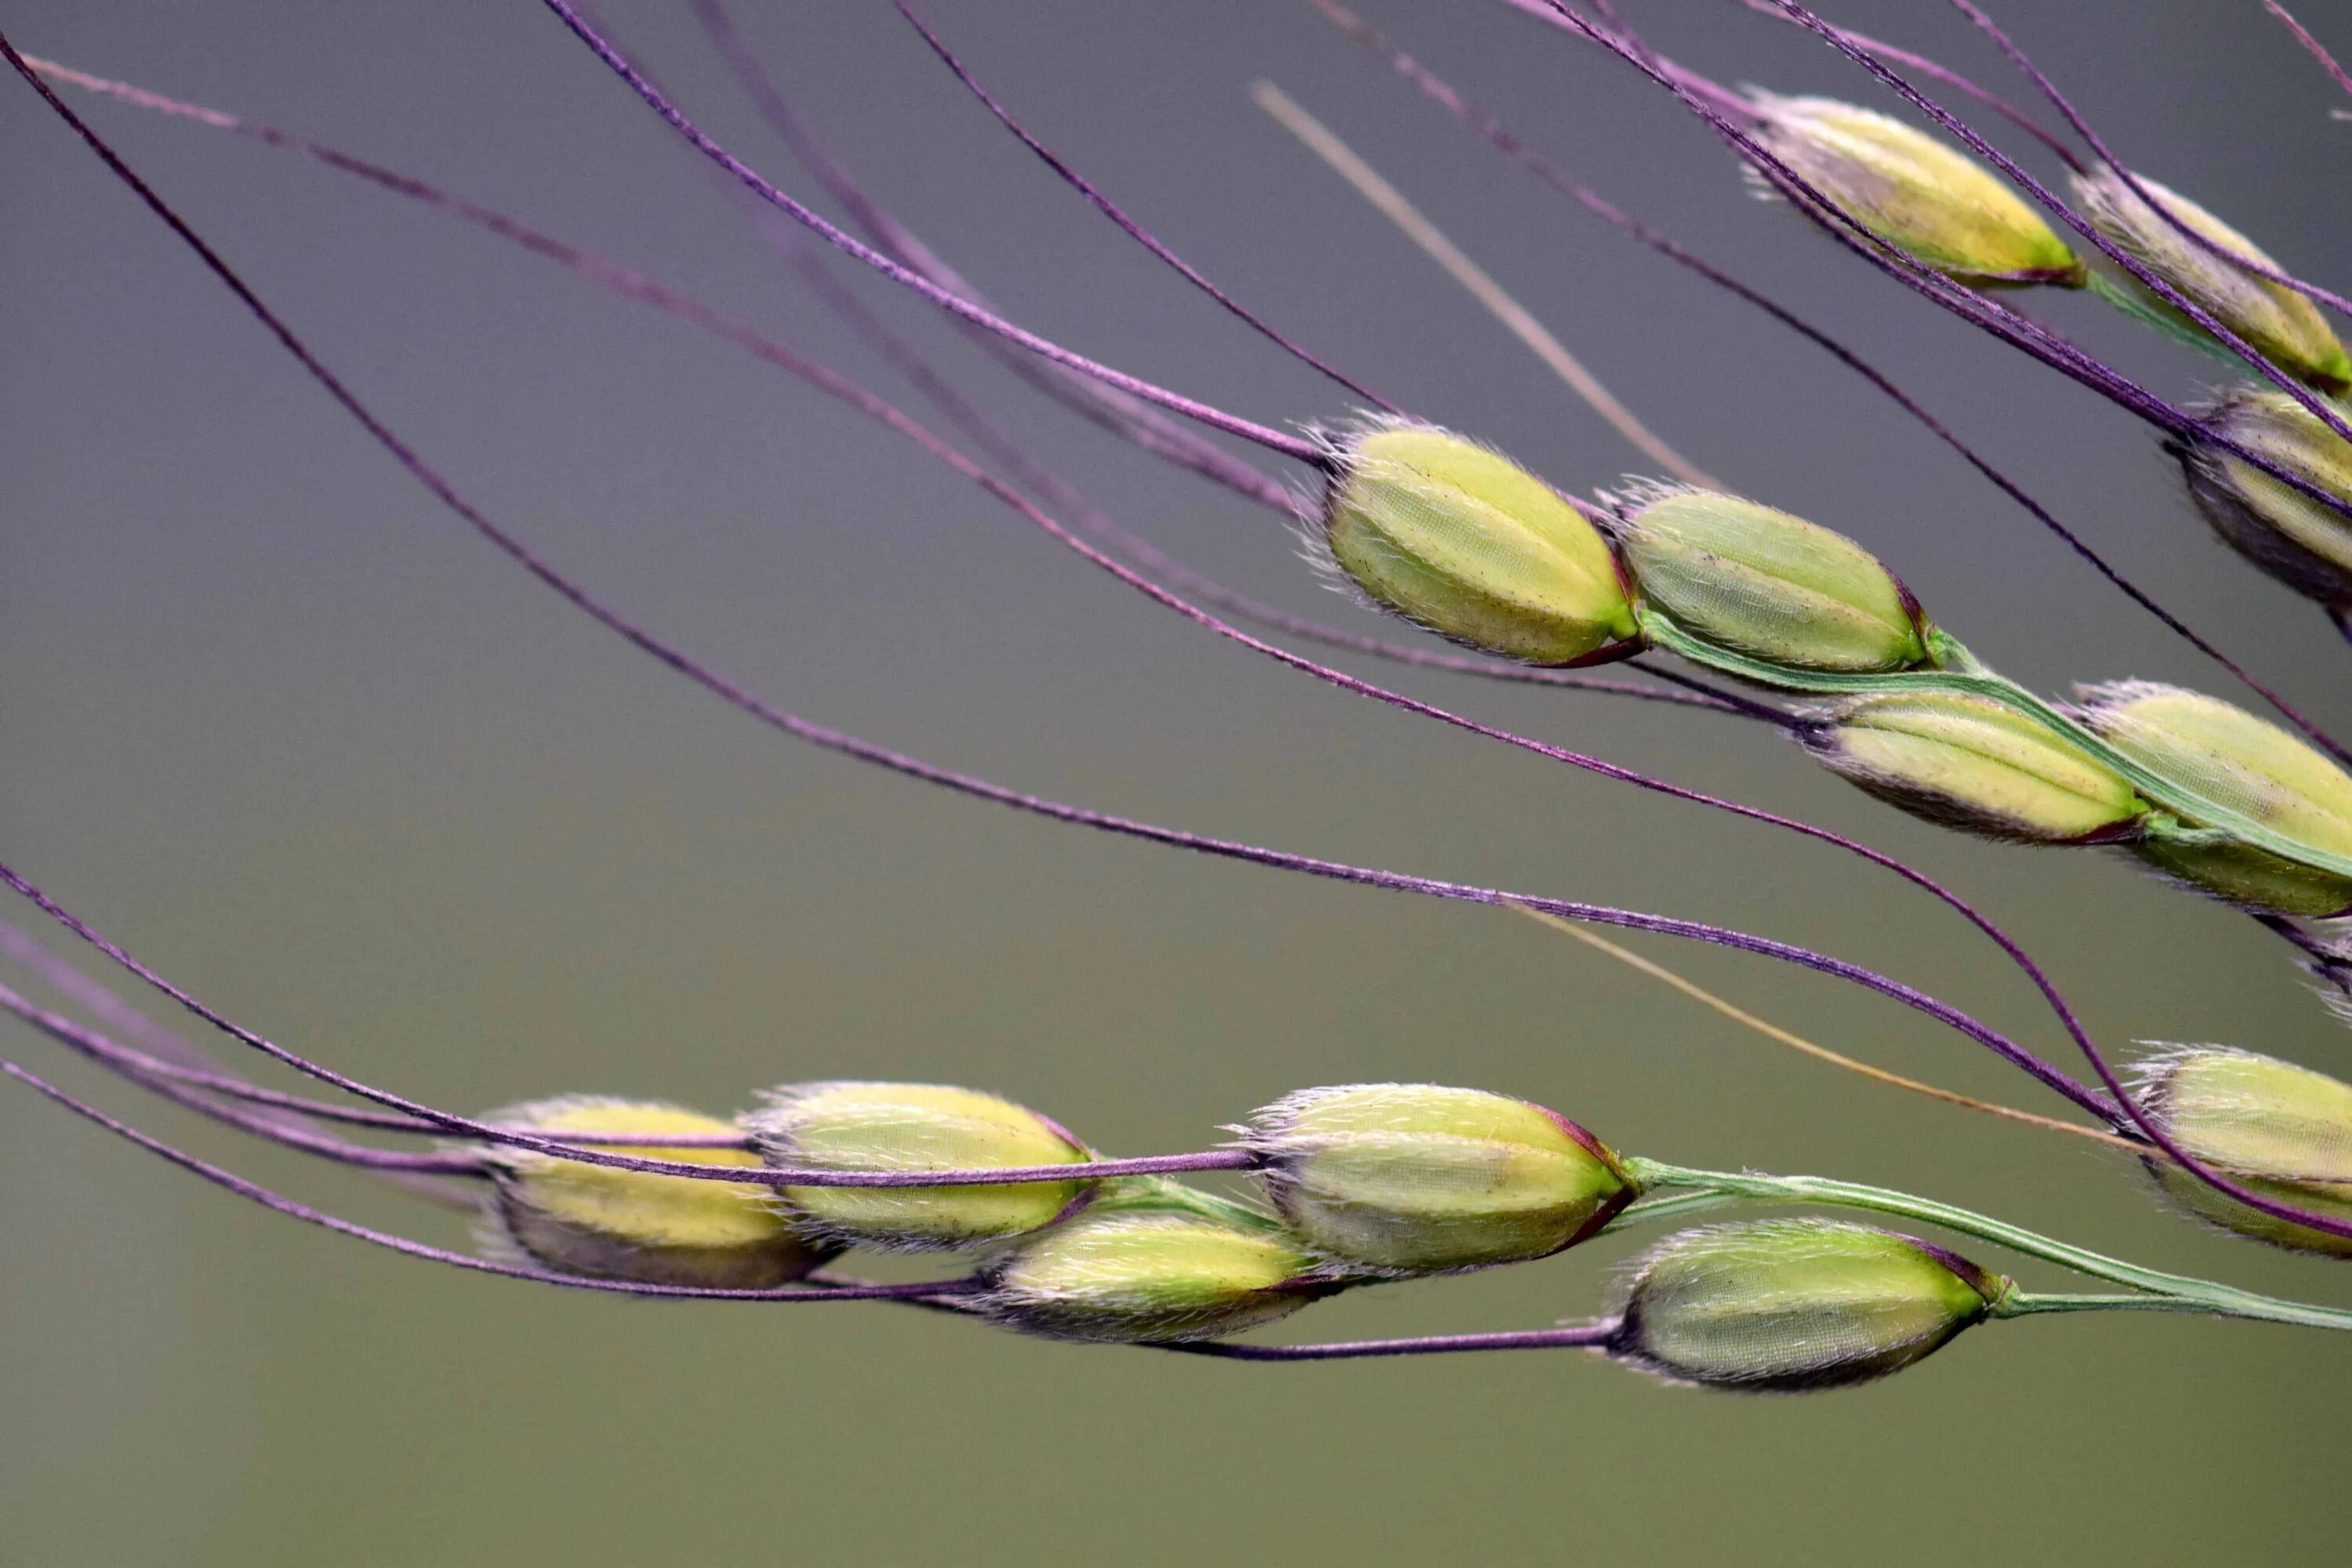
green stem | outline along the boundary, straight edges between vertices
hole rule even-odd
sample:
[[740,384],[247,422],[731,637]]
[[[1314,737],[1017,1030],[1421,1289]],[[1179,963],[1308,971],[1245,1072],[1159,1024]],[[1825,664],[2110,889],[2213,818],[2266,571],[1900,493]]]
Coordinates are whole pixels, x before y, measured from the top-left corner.
[[1108,1180],[1091,1206],[1098,1211],[1114,1207],[1137,1210],[1150,1209],[1182,1214],[1249,1230],[1276,1232],[1283,1229],[1278,1221],[1254,1205],[1156,1173]]
[[2038,1293],[2011,1289],[1994,1310],[1997,1317],[2013,1317],[2049,1312],[2067,1312],[2117,1310],[2135,1310],[2209,1312],[2212,1310],[2202,1303],[2181,1298],[2141,1293],[2105,1294]]
[[2220,360],[2242,372],[2244,364],[2229,347],[2150,294],[2144,293],[2126,281],[2109,276],[2095,266],[2086,279],[2086,289],[2128,316],[2174,340]]
[[1652,1222],[1680,1218],[1689,1214],[1717,1208],[1738,1201],[1738,1195],[1716,1191],[1696,1190],[1638,1201],[1613,1217],[1598,1234],[1610,1235]]
[[[1643,629],[1649,641],[1690,661],[1759,685],[1812,694],[1858,696],[1936,692],[1992,700],[2025,713],[2069,741],[2130,784],[2144,798],[2179,817],[2313,869],[2352,878],[2352,858],[2330,853],[2281,834],[2222,801],[2209,797],[2148,769],[2030,690],[1990,670],[1948,633],[1935,632],[1930,641],[1943,668],[1867,674],[1811,671],[1771,664],[1714,645],[1680,626],[1652,605],[1643,611]],[[2197,830],[2159,817],[2148,825],[2151,835],[2176,838]]]
[[1624,1162],[1630,1174],[1644,1188],[1696,1188],[1752,1198],[1860,1208],[1925,1222],[1994,1243],[2011,1250],[2177,1302],[2176,1307],[2140,1310],[2180,1310],[2332,1329],[2352,1329],[2352,1310],[2287,1301],[2215,1282],[2154,1270],[2067,1244],[1981,1214],[1890,1189],[1818,1177],[1716,1172],[1680,1167],[1633,1157]]

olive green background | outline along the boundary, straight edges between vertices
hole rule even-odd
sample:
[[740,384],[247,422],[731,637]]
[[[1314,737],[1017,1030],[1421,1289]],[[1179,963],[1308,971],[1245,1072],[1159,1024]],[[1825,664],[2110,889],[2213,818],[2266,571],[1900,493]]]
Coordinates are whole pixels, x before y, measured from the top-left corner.
[[[2341,1301],[2330,1264],[2262,1252],[2164,1215],[2119,1157],[1873,1087],[1769,1046],[1591,952],[1507,914],[1315,883],[1025,819],[817,754],[761,730],[597,630],[472,539],[373,447],[13,81],[0,90],[1,300],[0,854],[231,1016],[369,1080],[456,1109],[570,1090],[657,1095],[726,1110],[767,1083],[835,1075],[940,1078],[1012,1093],[1117,1152],[1198,1148],[1254,1106],[1305,1084],[1421,1077],[1539,1098],[1634,1152],[1905,1184],[2152,1263]],[[263,1214],[11,1089],[0,1101],[0,1557],[9,1564],[435,1564],[663,1562],[2322,1563],[2341,1560],[2351,1345],[2289,1329],[2149,1317],[1997,1325],[1883,1385],[1783,1402],[1673,1390],[1576,1354],[1255,1368],[1024,1341],[901,1310],[657,1304],[576,1296],[431,1268]],[[1156,611],[893,439],[738,354],[393,197],[199,127],[76,100],[379,408],[488,508],[623,605],[788,707],[1024,789],[1298,851],[1735,923],[1884,967],[2063,1054],[2026,984],[1957,920],[1846,855],[1558,767],[1331,691]],[[1017,110],[1213,278],[1388,395],[1589,489],[1639,461],[1245,98],[1268,75],[1357,142],[1671,438],[1731,484],[1862,538],[1980,652],[2021,679],[2176,678],[2239,695],[1928,437],[1812,349],[1551,197],[1292,2],[936,4],[933,17]],[[0,13],[21,47],[322,136],[616,253],[870,374],[692,159],[530,0],[295,4],[18,0]],[[2352,657],[2315,614],[2207,538],[2147,429],[1869,274],[1743,188],[1708,135],[1622,68],[1486,3],[1371,6],[1414,51],[1642,216],[1844,331],[2104,551],[2343,731]],[[1025,323],[1107,360],[1274,423],[1343,414],[1349,400],[1183,288],[992,127],[881,4],[742,6],[795,101],[903,214]],[[2046,957],[2102,1039],[2226,1040],[2344,1072],[2352,1046],[2263,931],[2097,855],[1997,849],[1908,823],[1729,720],[1391,670],[1379,678],[1526,731],[1863,835],[1959,886]],[[2342,284],[2349,126],[2329,121],[2330,84],[2252,3],[2001,7],[2127,157],[2259,236],[2286,265]],[[1186,559],[1295,606],[1374,625],[1314,584],[1281,525],[1040,406],[916,305],[858,285],[1120,517]],[[1828,1044],[1947,1085],[2052,1109],[2020,1075],[1893,1005],[1769,963],[1651,940],[1643,949]],[[1625,1241],[1507,1272],[1365,1291],[1297,1320],[1316,1338],[1534,1326],[1595,1308]],[[332,1210],[460,1246],[465,1221],[152,1107],[12,1026],[5,1052]],[[1723,79],[1869,99],[1868,83],[1814,42],[1725,3],[1638,5],[1658,45]],[[678,5],[614,3],[609,16],[723,140],[782,166]],[[2172,395],[2227,374],[2080,298],[2030,304]],[[2002,83],[2000,62],[1944,6],[1853,0],[1835,14]]]

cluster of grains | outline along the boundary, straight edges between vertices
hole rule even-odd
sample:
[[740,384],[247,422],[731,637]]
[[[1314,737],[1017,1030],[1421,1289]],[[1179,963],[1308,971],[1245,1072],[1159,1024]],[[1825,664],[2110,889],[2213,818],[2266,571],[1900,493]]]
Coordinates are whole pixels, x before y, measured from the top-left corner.
[[2072,176],[2073,195],[2080,216],[2103,242],[2138,268],[2137,274],[2099,246],[2086,246],[2079,256],[2002,175],[1956,147],[1894,119],[1847,102],[1749,92],[1758,143],[1814,194],[1800,193],[1780,172],[1758,166],[1750,173],[1769,191],[1819,210],[1824,203],[1864,231],[1943,275],[1974,288],[2030,286],[2089,287],[2116,305],[2204,349],[2230,352],[2189,313],[2142,279],[2143,272],[2289,374],[2323,393],[2352,392],[2352,358],[2311,299],[2200,244],[2199,238],[2272,273],[2282,270],[2254,242],[2200,205],[2144,177],[2105,167]]
[[[1263,1110],[1239,1131],[1270,1211],[1150,1174],[1087,1179],[1096,1154],[1055,1122],[1006,1099],[946,1085],[823,1081],[773,1089],[761,1109],[733,1123],[668,1107],[601,1099],[558,1100],[506,1112],[506,1124],[547,1134],[733,1136],[738,1147],[634,1148],[634,1154],[780,1173],[774,1183],[733,1183],[572,1162],[534,1151],[486,1145],[482,1157],[496,1179],[490,1213],[499,1243],[568,1271],[657,1283],[760,1287],[798,1278],[846,1248],[977,1253],[973,1310],[1010,1328],[1061,1338],[1158,1343],[1220,1337],[1269,1322],[1352,1282],[1521,1261],[1556,1252],[1597,1231],[1636,1194],[1616,1156],[1567,1118],[1507,1096],[1427,1085],[1375,1085],[1304,1091]],[[784,1176],[1035,1171],[1067,1166],[1067,1180],[845,1186]]]
[[[2079,258],[2002,177],[1957,149],[1907,125],[1850,104],[1815,98],[1790,99],[1752,94],[1759,143],[1855,225],[1925,265],[1969,286],[2084,285],[2129,314],[2234,363],[2235,353],[2183,308],[2183,302],[2319,396],[2340,422],[2352,428],[2352,407],[2326,402],[2352,392],[2352,356],[2312,299],[2263,273],[2284,275],[2267,252],[2202,206],[2144,177],[2105,167],[2071,176],[2074,207],[2107,248],[2086,247]],[[2242,385],[2195,412],[2199,426],[2168,443],[2183,466],[2192,498],[2221,537],[2266,573],[2338,614],[2352,612],[2352,444],[2297,398],[2268,386]],[[2317,495],[2300,490],[2245,459],[2248,451],[2307,483]],[[1767,187],[1804,202],[1781,174],[1757,170]]]
[[[1370,600],[1429,630],[1492,655],[1533,663],[1580,664],[1659,647],[1757,685],[1826,700],[1792,717],[1791,732],[1832,771],[1917,816],[1990,837],[2042,845],[2122,845],[2172,880],[2262,914],[2323,918],[2352,910],[2352,774],[2300,739],[2241,710],[2190,691],[2139,684],[2092,689],[2074,710],[2061,710],[1994,674],[1930,621],[1898,576],[1851,539],[1791,514],[1720,492],[1654,485],[1614,499],[1612,510],[1579,507],[1501,455],[1435,427],[1385,423],[1335,439],[1319,531],[1331,563]],[[2352,461],[2330,479],[2352,494]]]
[[[2352,879],[2330,865],[2352,856],[2352,775],[2301,739],[2231,704],[2183,689],[2135,681],[2086,689],[2073,716],[2116,756],[2175,787],[2191,805],[2161,816],[2115,767],[2032,716],[1971,696],[1873,697],[1844,705],[1802,740],[1817,758],[1844,777],[1916,816],[1993,837],[2047,844],[2118,844],[2170,881],[2267,916],[2328,918],[2352,910]],[[2218,816],[2255,825],[2314,859],[2251,844],[2214,828],[2195,802]]]
[[[630,1152],[769,1174],[753,1183],[624,1169],[500,1145],[483,1146],[493,1245],[572,1273],[650,1283],[758,1289],[798,1279],[849,1248],[969,1252],[973,1269],[936,1298],[1002,1327],[1050,1338],[1141,1345],[1208,1342],[1274,1323],[1319,1299],[1365,1284],[1525,1262],[1560,1253],[1601,1232],[1643,1193],[1638,1168],[1557,1111],[1488,1091],[1425,1084],[1361,1084],[1301,1090],[1254,1113],[1229,1151],[1264,1194],[1263,1207],[1155,1174],[1085,1174],[1100,1158],[1050,1120],[1002,1098],[946,1085],[826,1082],[784,1087],[737,1122],[656,1104],[590,1097],[550,1100],[504,1112],[507,1125],[541,1134],[694,1140]],[[1927,1242],[1853,1224],[1779,1220],[1685,1230],[1634,1260],[1614,1308],[1588,1342],[1625,1364],[1684,1382],[1745,1390],[1798,1390],[1868,1381],[1908,1366],[2008,1303],[2011,1283]],[[2201,1047],[2164,1052],[2143,1066],[2147,1100],[2171,1137],[2270,1195],[2352,1218],[2352,1086],[2246,1052]],[[2151,1160],[2163,1191],[2199,1218],[2274,1246],[2346,1253],[2343,1242],[2249,1209]],[[817,1175],[957,1176],[956,1182],[850,1186],[811,1180]],[[1066,1166],[1067,1178],[1025,1179]]]
[[[1625,1159],[1557,1111],[1492,1092],[1417,1083],[1303,1089],[1255,1112],[1228,1151],[1118,1165],[1045,1116],[999,1096],[954,1086],[842,1080],[786,1085],[734,1120],[654,1102],[579,1096],[512,1106],[492,1120],[529,1142],[472,1144],[488,1187],[485,1246],[579,1278],[756,1294],[805,1280],[852,1250],[969,1255],[971,1271],[919,1297],[1023,1333],[1081,1342],[1181,1346],[1259,1329],[1349,1288],[1538,1260],[1572,1248],[1626,1217],[1647,1180],[1694,1186],[1706,1173]],[[1929,618],[1901,578],[1852,539],[1788,512],[1710,489],[1648,485],[1588,506],[1478,442],[1400,417],[1330,435],[1316,545],[1333,569],[1379,605],[1437,635],[1505,660],[1570,668],[1662,648],[1737,679],[1811,700],[1787,725],[1813,758],[1867,792],[1924,819],[2011,842],[2119,846],[2174,881],[2268,917],[2352,915],[2352,773],[2284,730],[2208,696],[2145,682],[2093,688],[2062,709],[1997,676]],[[2097,243],[2079,253],[2006,179],[1933,136],[1851,103],[1756,92],[1717,95],[1761,150],[1756,178],[1817,217],[1840,219],[1965,289],[2083,288],[2208,350],[2242,344],[2324,400],[2352,393],[2352,359],[2321,312],[2242,235],[2187,198],[2112,169],[2078,174],[2074,192]],[[1579,1341],[1661,1377],[1732,1390],[1793,1391],[1870,1382],[1914,1364],[1978,1322],[2030,1310],[2077,1310],[2093,1298],[2026,1298],[2011,1281],[1928,1242],[1858,1224],[1780,1219],[1683,1230],[1633,1260],[1612,1313]],[[2352,626],[2352,452],[2335,404],[2250,385],[2223,394],[2171,440],[2192,500],[2230,546]],[[2144,1109],[2168,1139],[2263,1196],[2352,1221],[2352,1086],[2247,1051],[2194,1046],[2142,1063]],[[2151,1155],[2147,1168],[2166,1196],[2201,1220],[2272,1246],[2352,1257],[2345,1239],[2259,1211]],[[1246,1171],[1263,1202],[1242,1202],[1156,1173],[1172,1168]],[[1220,426],[1295,457],[1315,455],[1297,440],[1223,416]],[[1802,1180],[1714,1175],[1704,1202]],[[376,435],[482,531],[499,537],[379,427]],[[281,327],[278,334],[365,423],[373,423]],[[582,1158],[601,1147],[667,1171]],[[215,260],[267,324],[277,321]]]

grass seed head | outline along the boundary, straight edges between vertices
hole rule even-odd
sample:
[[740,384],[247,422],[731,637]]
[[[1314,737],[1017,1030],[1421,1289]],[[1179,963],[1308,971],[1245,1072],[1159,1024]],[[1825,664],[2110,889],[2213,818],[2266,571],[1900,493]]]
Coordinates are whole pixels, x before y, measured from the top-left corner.
[[1616,1156],[1578,1125],[1540,1106],[1484,1091],[1422,1084],[1369,1084],[1305,1090],[1258,1111],[1243,1131],[1244,1143],[1266,1162],[1260,1177],[1282,1217],[1318,1253],[1354,1270],[1399,1274],[1435,1272],[1524,1260],[1557,1252],[1593,1233],[1636,1194]]
[[[2305,296],[2225,260],[2179,231],[2111,167],[2073,177],[2077,207],[2105,239],[2290,374],[2332,394],[2352,389],[2352,360],[2315,304]],[[2189,229],[2221,247],[2280,272],[2277,263],[2243,236],[2201,207],[2151,180],[2135,174],[2136,182]],[[2139,308],[2189,333],[2202,331],[2175,307],[2102,255],[2095,263],[2139,302]]]
[[2127,782],[2038,720],[1990,699],[1941,692],[1867,697],[1841,707],[1829,725],[1808,733],[1804,743],[1824,765],[1876,796],[1918,817],[1998,839],[2048,844],[2099,843],[2130,838],[2150,808]]
[[1624,560],[1647,608],[1661,609],[1685,630],[1738,653],[1791,668],[1853,673],[1895,671],[1927,661],[1927,621],[1906,588],[1874,556],[1843,535],[1787,513],[1719,492],[1667,487],[1636,496],[1622,512],[1617,531]]
[[1594,525],[1537,476],[1476,443],[1434,427],[1400,422],[1374,424],[1336,438],[1320,525],[1320,546],[1335,567],[1377,604],[1429,630],[1481,651],[1535,665],[1561,666],[1588,661],[1634,636],[1634,615],[1612,550]]
[[[998,1169],[1085,1163],[1094,1156],[1056,1123],[1015,1103],[975,1090],[940,1085],[833,1081],[791,1086],[769,1091],[766,1106],[749,1120],[765,1163],[773,1168],[856,1172]],[[1073,1180],[1005,1184],[895,1187],[782,1186],[782,1202],[794,1229],[808,1237],[839,1244],[918,1250],[955,1249],[1033,1230],[1049,1223],[1088,1187],[1074,1174]]]
[[[2142,1100],[2168,1135],[2194,1156],[2231,1173],[2240,1183],[2267,1198],[2352,1221],[2352,1086],[2302,1067],[2248,1052],[2214,1047],[2190,1047],[2168,1051],[2142,1065]],[[2230,1198],[2168,1160],[2149,1159],[2146,1167],[2171,1201],[2187,1212],[2233,1233],[2281,1247],[2352,1258],[2352,1240],[2273,1216]]]
[[1047,1337],[1104,1342],[1163,1343],[1221,1338],[1278,1321],[1338,1287],[1333,1279],[1314,1274],[1315,1262],[1295,1237],[1274,1222],[1169,1182],[1129,1183],[1067,1220],[1010,1245],[984,1271],[984,1287],[975,1300],[982,1314],[1007,1328]]
[[[1991,170],[1943,142],[1887,116],[1840,100],[1811,97],[1786,98],[1751,89],[1751,103],[1761,121],[1759,140],[1803,180],[1864,229],[1940,272],[1970,285],[2079,285],[2085,274],[2081,261],[2029,203]],[[1776,177],[1757,175],[1769,188]]]
[[1634,1366],[1678,1381],[1741,1391],[1796,1392],[1868,1382],[1912,1365],[1987,1315],[2009,1282],[1951,1253],[1914,1238],[1858,1225],[1809,1220],[1778,1220],[1694,1229],[1669,1237],[1637,1260],[1622,1303],[1620,1326],[1609,1353]]
[[[2180,462],[2190,495],[2217,534],[2262,570],[2305,595],[2338,610],[2352,609],[2352,517],[2313,499],[2212,442],[2191,435],[2168,444]],[[2294,399],[2273,388],[2236,387],[2199,412],[2209,427],[2352,508],[2352,446]]]
[[[480,1150],[494,1176],[490,1217],[497,1237],[543,1264],[566,1272],[650,1283],[729,1289],[767,1289],[802,1277],[822,1261],[826,1252],[794,1237],[759,1185],[635,1172],[570,1161],[502,1144]],[[494,1113],[486,1120],[554,1135],[589,1133],[701,1136],[740,1133],[735,1123],[665,1104],[593,1097],[572,1097],[535,1102]],[[756,1168],[759,1157],[743,1149],[629,1146],[621,1152],[649,1158]]]
[[[2352,775],[2301,739],[2231,704],[2180,688],[2131,681],[2086,691],[2083,717],[2091,729],[2126,756],[2189,791],[2229,806],[2276,833],[2329,855],[2352,856]],[[2240,844],[2183,845],[2158,837],[2134,847],[2137,854],[2161,871],[2216,897],[2258,912],[2323,918],[2352,909],[2352,878],[2306,867],[2273,853]]]

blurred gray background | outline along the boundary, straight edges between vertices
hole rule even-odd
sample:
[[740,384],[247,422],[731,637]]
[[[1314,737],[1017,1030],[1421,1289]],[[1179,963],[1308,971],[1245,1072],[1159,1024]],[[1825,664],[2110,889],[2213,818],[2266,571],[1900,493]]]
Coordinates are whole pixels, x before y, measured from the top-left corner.
[[[8,478],[0,608],[0,854],[235,1018],[381,1085],[457,1109],[571,1090],[661,1095],[722,1110],[797,1078],[911,1075],[1002,1089],[1118,1152],[1182,1149],[1293,1087],[1398,1076],[1473,1084],[1546,1100],[1634,1152],[1906,1184],[2155,1264],[2341,1300],[2340,1277],[2168,1218],[2125,1160],[1873,1087],[1789,1055],[1580,946],[1506,914],[1318,884],[1017,817],[796,747],[700,694],[573,614],[438,511],[13,79],[0,92],[0,442]],[[12,1089],[0,1109],[0,1561],[28,1564],[844,1561],[1916,1563],[1952,1552],[2064,1563],[2340,1561],[2349,1344],[2285,1329],[2150,1317],[2007,1324],[1868,1390],[1778,1403],[1675,1391],[1576,1355],[1256,1368],[1028,1342],[904,1310],[633,1304],[458,1275],[268,1216]],[[1155,611],[894,439],[743,356],[404,202],[200,126],[75,100],[388,417],[496,515],[641,617],[793,709],[1024,789],[1298,851],[1762,928],[1891,971],[2062,1054],[2027,985],[1955,919],[1844,855],[1549,764],[1336,693]],[[1268,76],[1354,141],[1675,443],[1732,484],[1862,538],[1982,654],[2040,686],[2138,675],[2233,690],[1928,437],[1813,349],[1552,197],[1292,0],[934,2],[929,15],[1014,110],[1213,279],[1386,395],[1587,489],[1640,461],[1246,98]],[[13,0],[5,25],[21,48],[303,132],[427,177],[693,288],[872,376],[678,143],[530,0],[290,5]],[[1712,139],[1626,69],[1484,3],[1366,4],[1409,47],[1613,198],[1847,335],[2149,587],[2341,729],[2352,658],[2316,615],[2206,537],[2147,429],[1870,274],[1743,189]],[[882,4],[741,7],[793,101],[905,216],[1025,323],[1108,361],[1275,424],[1345,413],[1347,398],[1255,338],[1112,230],[992,123]],[[1772,736],[1706,715],[1384,669],[1375,676],[1508,726],[1859,834],[1953,881],[2046,956],[2102,1039],[2226,1040],[2343,1072],[2352,1051],[2263,932],[2096,855],[2002,850],[1914,825],[1825,777]],[[2003,8],[2123,154],[2340,286],[2352,126],[2327,120],[2334,89],[2252,0]],[[1118,515],[1184,559],[1297,607],[1374,624],[1318,589],[1278,523],[1037,405],[916,303],[857,284]],[[1895,1005],[1765,963],[1651,941],[1643,949],[1827,1044],[1953,1087],[2053,1110],[2021,1076]],[[1314,1338],[1538,1325],[1592,1310],[1628,1240],[1524,1268],[1362,1292],[1298,1320]],[[1725,3],[1634,5],[1657,45],[1722,79],[1875,100],[1816,42]],[[341,1212],[462,1245],[465,1221],[99,1086],[144,1123]],[[612,0],[608,16],[716,133],[771,170],[784,162],[672,0]],[[2032,306],[2161,390],[2185,397],[2225,373],[2080,298]],[[2010,87],[1997,56],[1929,0],[1847,0],[1832,15]],[[15,1027],[2,1049],[79,1086],[92,1079]],[[2352,48],[2352,17],[2314,3],[2305,19]]]

